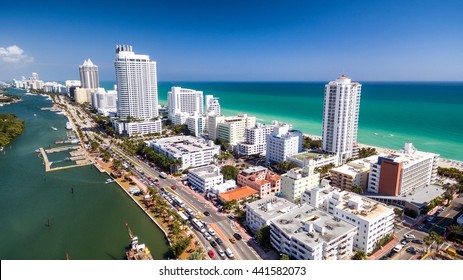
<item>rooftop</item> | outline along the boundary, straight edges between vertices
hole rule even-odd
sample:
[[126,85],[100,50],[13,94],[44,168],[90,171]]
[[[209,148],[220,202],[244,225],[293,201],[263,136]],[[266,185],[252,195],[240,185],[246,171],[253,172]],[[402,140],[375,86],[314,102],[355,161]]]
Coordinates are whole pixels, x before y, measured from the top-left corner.
[[345,174],[353,177],[360,173],[362,173],[366,172],[370,170],[370,164],[372,163],[376,163],[378,158],[378,156],[372,156],[367,158],[355,160],[336,168],[333,168],[332,171]]
[[381,215],[385,212],[393,211],[392,207],[389,207],[382,203],[376,201],[370,198],[365,197],[352,192],[335,190],[333,192],[332,199],[340,202],[335,207],[346,212],[349,212],[365,220],[374,219]]
[[291,208],[292,209],[298,206],[295,204],[285,199],[278,197],[266,197],[268,198],[263,198],[253,202],[246,205],[247,209],[251,209],[263,219],[267,221],[288,212]]
[[214,145],[212,141],[207,141],[202,138],[198,137],[188,136],[175,136],[173,137],[163,138],[147,142],[147,144],[157,146],[173,154],[182,155],[190,153],[198,152],[206,150],[210,150],[219,148],[220,146]]
[[206,166],[200,167],[192,169],[189,170],[189,172],[193,173],[200,177],[205,178],[211,178],[219,176],[221,176],[220,168],[214,165],[208,165]]
[[250,167],[241,171],[240,173],[244,175],[251,175],[258,172],[262,172],[267,170],[268,169],[262,166],[252,166],[254,167]]
[[289,236],[296,238],[312,247],[321,243],[322,242],[329,242],[341,237],[347,233],[356,229],[356,226],[350,225],[350,224],[332,216],[328,213],[317,209],[309,205],[303,205],[293,209],[287,213],[279,217],[272,220],[272,223]]
[[294,158],[299,159],[297,160],[314,159],[316,160],[322,158],[327,158],[333,156],[333,155],[326,153],[322,153],[317,151],[311,150],[312,151],[308,151],[297,154],[292,156]]
[[221,193],[218,195],[225,201],[240,200],[244,198],[248,197],[252,195],[258,194],[258,192],[252,188],[251,188],[247,186],[243,186],[243,187],[238,188],[227,192]]

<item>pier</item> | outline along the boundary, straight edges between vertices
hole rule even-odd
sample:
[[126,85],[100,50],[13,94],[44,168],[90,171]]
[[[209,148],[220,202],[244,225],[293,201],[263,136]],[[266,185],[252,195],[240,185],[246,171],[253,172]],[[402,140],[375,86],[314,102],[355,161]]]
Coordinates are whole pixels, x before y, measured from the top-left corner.
[[[93,164],[91,160],[84,151],[80,150],[80,146],[73,146],[69,147],[59,147],[46,150],[40,146],[39,151],[42,156],[45,167],[45,171],[48,172],[61,170]],[[77,163],[73,165],[51,168],[52,161],[51,163],[48,158],[47,153],[54,153],[59,152],[65,151],[69,150],[78,150],[69,153],[73,156],[69,159]]]
[[46,153],[54,153],[70,150],[76,150],[81,146],[68,146],[64,147],[58,147],[45,150]]

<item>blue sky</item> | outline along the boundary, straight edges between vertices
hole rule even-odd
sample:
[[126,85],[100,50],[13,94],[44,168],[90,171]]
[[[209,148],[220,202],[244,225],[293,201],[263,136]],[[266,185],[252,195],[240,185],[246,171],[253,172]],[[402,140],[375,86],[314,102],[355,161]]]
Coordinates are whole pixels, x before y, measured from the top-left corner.
[[100,80],[115,80],[113,63],[115,44],[131,44],[136,53],[147,54],[158,63],[158,81],[329,81],[344,73],[357,81],[463,81],[463,1],[433,1],[427,0],[405,1],[306,1],[288,0],[284,1],[194,0],[160,1],[156,0],[104,1],[26,1],[11,1],[0,4],[0,80],[7,81],[37,72],[44,81],[79,79],[78,67],[88,57],[100,68]]

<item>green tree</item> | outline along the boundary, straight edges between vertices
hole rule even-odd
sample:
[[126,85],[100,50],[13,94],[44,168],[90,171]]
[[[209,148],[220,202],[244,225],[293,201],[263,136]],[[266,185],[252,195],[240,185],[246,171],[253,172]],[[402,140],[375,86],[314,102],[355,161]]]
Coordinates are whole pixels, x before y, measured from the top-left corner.
[[282,172],[286,172],[292,169],[297,167],[297,164],[295,162],[289,161],[291,162],[285,161],[284,161],[277,164],[277,168],[281,170]]
[[281,254],[279,259],[282,260],[289,260],[289,256],[285,254]]
[[203,248],[199,246],[197,246],[195,250],[191,253],[188,259],[191,260],[204,260],[205,258],[205,254]]
[[224,180],[228,180],[232,179],[236,180],[237,174],[238,176],[239,171],[235,166],[227,165],[226,165],[221,168],[221,173],[223,174],[224,178]]
[[353,185],[352,190],[352,192],[359,194],[362,194],[363,193],[363,189],[359,186],[357,185]]
[[365,251],[361,250],[357,250],[354,255],[353,254],[352,260],[365,260],[367,259],[367,255],[366,255]]
[[258,230],[256,234],[257,240],[261,246],[265,249],[269,249],[271,248],[270,237],[270,226],[265,226]]
[[377,152],[375,148],[365,147],[359,149],[359,155],[358,157],[359,159],[364,158],[375,155],[377,155]]

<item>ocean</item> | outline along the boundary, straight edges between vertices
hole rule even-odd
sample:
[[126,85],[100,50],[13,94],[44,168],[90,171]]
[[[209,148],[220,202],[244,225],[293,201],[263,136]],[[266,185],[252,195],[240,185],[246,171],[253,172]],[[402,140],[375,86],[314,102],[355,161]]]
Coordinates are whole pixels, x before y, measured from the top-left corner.
[[[399,150],[407,142],[412,142],[418,150],[440,154],[442,158],[446,158],[463,161],[463,82],[363,82],[362,87],[358,139],[359,143]],[[158,82],[158,88],[159,100],[160,104],[167,105],[167,93],[173,85],[203,91],[204,95],[209,94],[219,97],[223,115],[233,115],[241,112],[256,116],[259,122],[266,123],[276,120],[292,124],[294,128],[313,135],[321,135],[324,88],[325,82]],[[110,89],[113,83],[105,83]]]

